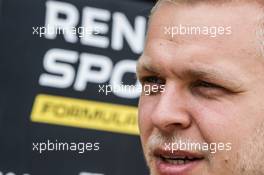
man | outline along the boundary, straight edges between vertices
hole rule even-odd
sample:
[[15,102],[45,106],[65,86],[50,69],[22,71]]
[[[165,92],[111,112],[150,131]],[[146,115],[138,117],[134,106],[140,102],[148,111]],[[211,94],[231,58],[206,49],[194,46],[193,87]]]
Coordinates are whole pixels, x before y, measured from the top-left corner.
[[139,60],[137,69],[139,78],[143,86],[156,86],[151,94],[147,95],[143,92],[140,98],[139,107],[139,122],[140,134],[145,157],[150,170],[151,175],[264,175],[264,60],[263,45],[264,1],[240,0],[233,1],[213,0],[161,0],[156,5],[151,14],[145,48],[143,53]]

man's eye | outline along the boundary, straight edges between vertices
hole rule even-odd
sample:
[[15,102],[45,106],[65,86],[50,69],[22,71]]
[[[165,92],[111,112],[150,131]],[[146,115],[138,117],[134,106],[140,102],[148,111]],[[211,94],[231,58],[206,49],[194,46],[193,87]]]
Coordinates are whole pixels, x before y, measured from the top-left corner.
[[223,88],[221,86],[211,83],[203,81],[200,81],[195,84],[197,87],[212,88]]
[[192,91],[196,94],[200,95],[207,98],[213,98],[221,96],[227,93],[229,91],[227,90],[223,87],[215,84],[204,81],[197,81],[199,82],[195,82],[192,87]]
[[140,80],[142,84],[142,95],[149,96],[151,96],[159,94],[163,92],[164,92],[165,88],[165,80],[159,77],[155,76],[147,76],[140,79]]

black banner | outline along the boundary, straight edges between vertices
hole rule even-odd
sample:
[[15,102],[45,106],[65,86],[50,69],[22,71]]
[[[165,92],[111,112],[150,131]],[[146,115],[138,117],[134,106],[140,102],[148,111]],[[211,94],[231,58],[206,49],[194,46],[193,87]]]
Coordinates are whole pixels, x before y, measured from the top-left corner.
[[0,3],[1,11],[1,72],[0,131],[0,175],[109,175],[133,175],[148,174],[143,158],[137,125],[137,104],[140,91],[138,82],[135,77],[135,71],[136,61],[143,49],[147,23],[147,16],[153,4],[144,2],[116,0],[69,0],[65,1],[23,0],[6,0]]

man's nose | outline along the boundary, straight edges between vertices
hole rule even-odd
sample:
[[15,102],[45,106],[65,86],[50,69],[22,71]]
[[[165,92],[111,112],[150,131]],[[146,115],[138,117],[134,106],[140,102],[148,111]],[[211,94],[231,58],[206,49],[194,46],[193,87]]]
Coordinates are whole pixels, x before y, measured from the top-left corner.
[[190,127],[192,120],[191,113],[188,108],[188,101],[187,97],[180,88],[176,89],[175,86],[171,87],[167,86],[164,92],[160,94],[159,102],[157,104],[151,116],[152,118],[152,122],[154,126],[163,132],[168,133],[172,132],[176,130],[183,129]]

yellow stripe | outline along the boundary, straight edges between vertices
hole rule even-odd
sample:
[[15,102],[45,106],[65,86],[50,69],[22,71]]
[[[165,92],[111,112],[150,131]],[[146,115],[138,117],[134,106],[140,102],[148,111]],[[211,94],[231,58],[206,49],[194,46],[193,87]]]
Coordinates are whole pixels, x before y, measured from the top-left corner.
[[62,125],[83,128],[93,129],[113,132],[122,133],[126,134],[139,135],[139,132],[137,124],[137,108],[129,106],[121,105],[117,105],[108,103],[96,102],[87,100],[83,100],[56,96],[42,94],[38,94],[36,98],[33,107],[31,115],[31,119],[33,122],[37,122]]

